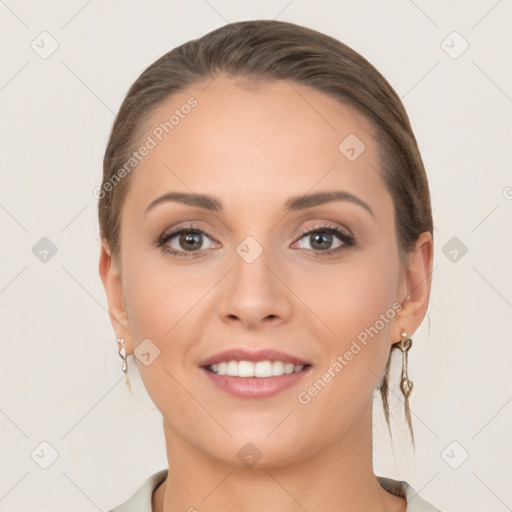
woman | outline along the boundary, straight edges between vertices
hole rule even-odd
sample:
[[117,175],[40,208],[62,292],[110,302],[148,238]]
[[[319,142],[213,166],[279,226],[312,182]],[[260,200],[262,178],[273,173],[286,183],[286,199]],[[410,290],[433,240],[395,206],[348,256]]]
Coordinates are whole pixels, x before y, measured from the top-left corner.
[[393,348],[398,348],[402,361],[400,387],[410,428],[408,401],[413,385],[407,374],[407,353],[428,306],[432,272],[433,228],[428,182],[408,117],[396,93],[372,65],[339,41],[307,28],[274,20],[232,23],[170,51],[146,69],[129,90],[113,126],[105,156],[99,210],[102,245],[99,267],[125,372],[127,355],[134,354],[144,385],[162,415],[169,468],[150,476],[130,499],[113,511],[323,510],[427,512],[438,510],[420,498],[408,483],[374,475],[372,465],[372,400],[374,389],[380,391],[388,424],[388,379]]

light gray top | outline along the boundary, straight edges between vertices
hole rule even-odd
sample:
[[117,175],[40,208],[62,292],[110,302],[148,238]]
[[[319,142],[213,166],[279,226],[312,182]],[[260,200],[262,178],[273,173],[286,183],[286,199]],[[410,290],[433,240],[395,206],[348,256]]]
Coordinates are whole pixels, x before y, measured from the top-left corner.
[[[147,478],[139,488],[128,500],[108,512],[153,512],[151,504],[153,493],[156,489],[166,478],[168,473],[168,469],[163,469]],[[405,512],[441,512],[429,503],[422,499],[410,485],[404,481],[399,481],[380,476],[376,476],[380,484],[386,491],[398,496],[405,497],[407,501],[407,507]]]

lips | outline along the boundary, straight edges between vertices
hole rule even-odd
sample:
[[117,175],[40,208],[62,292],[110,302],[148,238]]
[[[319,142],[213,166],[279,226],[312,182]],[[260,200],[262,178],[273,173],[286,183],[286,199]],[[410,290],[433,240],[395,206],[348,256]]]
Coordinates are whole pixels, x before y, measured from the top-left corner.
[[297,384],[310,372],[312,365],[306,360],[284,352],[271,349],[262,349],[255,351],[251,351],[241,348],[222,351],[209,357],[200,363],[201,372],[209,382],[222,391],[239,398],[248,399],[258,399],[269,398],[282,392]]

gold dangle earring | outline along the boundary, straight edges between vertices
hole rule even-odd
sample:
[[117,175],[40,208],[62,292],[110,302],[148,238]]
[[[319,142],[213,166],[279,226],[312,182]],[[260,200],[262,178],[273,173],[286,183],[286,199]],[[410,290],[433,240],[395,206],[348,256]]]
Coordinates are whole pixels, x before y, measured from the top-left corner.
[[402,367],[400,387],[403,395],[405,396],[404,403],[405,413],[407,424],[408,424],[414,446],[414,434],[412,426],[412,421],[409,403],[409,397],[411,394],[414,386],[412,381],[408,377],[408,352],[412,346],[412,339],[407,336],[405,329],[403,329],[400,333],[403,339],[394,346],[398,347],[402,353]]
[[408,369],[408,352],[412,346],[412,339],[407,337],[407,334],[404,329],[400,334],[403,338],[397,345],[402,352],[402,369],[401,380],[400,385],[402,392],[407,399],[412,392],[414,386],[412,381],[409,380],[407,371]]

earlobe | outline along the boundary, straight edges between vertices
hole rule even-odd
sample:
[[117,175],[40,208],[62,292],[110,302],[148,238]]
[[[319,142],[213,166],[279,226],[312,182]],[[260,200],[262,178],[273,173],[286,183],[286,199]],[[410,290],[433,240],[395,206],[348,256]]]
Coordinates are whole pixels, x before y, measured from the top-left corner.
[[[398,329],[404,328],[410,336],[415,332],[423,320],[427,310],[430,296],[432,277],[433,249],[433,240],[430,232],[424,232],[419,236],[414,250],[409,254],[408,261],[408,266],[403,273],[403,281],[399,290],[406,290],[400,298],[404,297],[402,304],[402,309],[396,318]],[[397,330],[397,338],[399,334]]]
[[110,318],[115,334],[116,339],[124,338],[126,342],[126,352],[128,356],[133,352],[128,317],[125,308],[122,286],[121,273],[119,268],[112,260],[110,248],[107,241],[103,240],[101,244],[101,249],[99,261],[99,272],[105,291],[107,299]]

